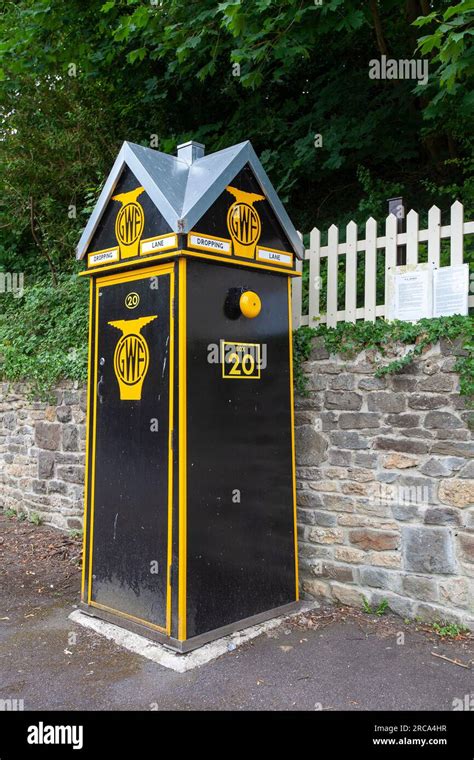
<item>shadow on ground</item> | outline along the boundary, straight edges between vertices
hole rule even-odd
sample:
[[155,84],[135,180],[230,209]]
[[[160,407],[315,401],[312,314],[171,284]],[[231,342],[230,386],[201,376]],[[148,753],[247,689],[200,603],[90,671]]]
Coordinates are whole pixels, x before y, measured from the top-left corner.
[[444,642],[428,627],[405,622],[391,613],[380,618],[347,608],[328,608],[301,615],[205,666],[180,675],[122,649],[94,633],[72,623],[68,617],[78,600],[80,580],[80,542],[55,530],[0,516],[0,699],[23,699],[25,710],[151,710],[449,710],[473,691],[474,644],[472,635]]

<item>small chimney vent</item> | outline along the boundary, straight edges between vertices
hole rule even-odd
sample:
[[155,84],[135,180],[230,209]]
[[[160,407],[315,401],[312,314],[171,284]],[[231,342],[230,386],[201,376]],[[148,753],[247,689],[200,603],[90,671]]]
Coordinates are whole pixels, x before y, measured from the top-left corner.
[[205,150],[205,146],[202,144],[192,140],[177,146],[177,157],[180,159],[185,161],[189,164],[191,164],[195,161],[204,156]]

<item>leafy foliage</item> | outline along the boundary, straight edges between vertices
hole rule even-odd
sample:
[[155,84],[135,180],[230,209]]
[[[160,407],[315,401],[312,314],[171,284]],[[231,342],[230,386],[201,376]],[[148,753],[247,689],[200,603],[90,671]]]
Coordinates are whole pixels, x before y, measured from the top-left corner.
[[[0,204],[0,267],[21,266],[24,271],[70,270],[73,246],[86,218],[90,192],[96,195],[124,138],[146,145],[154,135],[165,153],[191,137],[206,143],[208,152],[250,138],[297,226],[304,230],[332,223],[343,225],[353,217],[357,223],[386,214],[386,197],[403,192],[409,205],[426,208],[434,202],[445,208],[457,197],[474,210],[472,172],[467,177],[464,168],[472,155],[472,0],[453,5],[447,0],[439,0],[437,12],[427,12],[423,0],[386,0],[380,4],[354,0],[326,0],[321,6],[296,0],[201,0],[190,5],[186,0],[20,0],[0,0],[0,168],[5,187]],[[373,80],[368,77],[369,62],[384,52],[397,59],[423,55],[429,59],[430,83],[424,88],[409,80]],[[322,134],[323,146],[315,147],[315,135]]]
[[301,327],[293,333],[293,352],[294,374],[294,385],[296,391],[304,395],[306,391],[307,383],[305,375],[303,371],[303,364],[309,357],[311,350],[314,336],[316,335],[316,329],[307,327]]
[[[464,202],[468,219],[474,211],[472,112],[472,0],[439,0],[434,11],[424,0],[370,2],[363,0],[326,0],[322,5],[298,0],[113,0],[0,0],[0,177],[0,271],[24,272],[29,286],[23,300],[1,295],[0,340],[0,371],[5,378],[29,378],[41,389],[61,374],[78,379],[84,377],[86,286],[74,282],[74,246],[124,138],[148,146],[152,138],[164,152],[173,152],[177,144],[192,138],[205,143],[208,153],[250,138],[298,229],[346,224],[352,218],[360,225],[370,215],[380,219],[385,213],[387,197],[400,194],[420,211],[435,203],[445,210],[456,198]],[[383,53],[396,59],[422,56],[429,61],[429,81],[425,88],[409,80],[373,80],[368,77],[369,62]],[[299,355],[308,349],[306,337],[295,335],[296,383],[301,383]],[[473,367],[464,359],[460,370],[465,388]],[[317,148],[315,137],[320,134],[324,143]],[[381,262],[378,282],[384,281]]]
[[469,634],[469,629],[462,625],[456,623],[444,622],[435,622],[431,625],[434,631],[440,638],[456,639],[460,639]]
[[[426,26],[435,27],[433,32],[420,38],[418,42],[418,48],[422,54],[433,54],[433,61],[440,64],[437,73],[441,89],[441,97],[445,97],[460,88],[461,83],[471,77],[474,73],[474,49],[472,45],[472,41],[474,18],[474,5],[472,0],[464,0],[459,3],[440,11],[434,11],[414,21],[414,25],[421,28]],[[470,105],[474,104],[474,97],[472,92],[465,91],[464,95]]]
[[389,608],[389,604],[387,600],[383,598],[375,610],[375,614],[380,617],[384,615],[387,611]]
[[381,618],[386,612],[389,608],[389,604],[386,599],[382,599],[378,605],[374,610],[369,601],[365,595],[361,596],[363,611],[367,614],[374,614]]
[[31,385],[32,395],[46,398],[53,385],[62,378],[68,378],[82,382],[86,380],[87,350],[87,289],[76,275],[60,275],[56,288],[52,284],[50,278],[46,275],[29,285],[27,280],[23,297],[17,299],[11,294],[3,294],[4,311],[0,316],[0,376],[11,381],[28,381]]
[[417,357],[421,355],[432,345],[442,339],[454,342],[458,340],[462,341],[463,353],[458,357],[455,367],[460,376],[460,393],[474,402],[474,316],[465,317],[456,315],[451,317],[441,317],[433,319],[422,319],[416,323],[397,321],[389,322],[378,318],[374,323],[362,321],[351,323],[340,322],[335,328],[328,328],[323,324],[315,328],[301,327],[294,334],[295,386],[298,391],[306,393],[306,380],[301,363],[309,358],[313,339],[318,336],[323,340],[325,347],[330,354],[352,357],[365,350],[375,351],[383,357],[390,353],[394,346],[398,344],[410,346],[403,356],[379,365],[374,374],[378,376],[395,373],[410,364]]

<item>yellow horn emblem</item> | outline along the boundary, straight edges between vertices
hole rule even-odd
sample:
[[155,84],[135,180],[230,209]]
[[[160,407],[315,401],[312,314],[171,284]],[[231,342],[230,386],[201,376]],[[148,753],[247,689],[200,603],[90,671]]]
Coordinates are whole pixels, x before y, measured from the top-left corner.
[[134,190],[113,196],[112,200],[120,202],[122,205],[117,215],[115,225],[115,234],[120,247],[120,254],[122,259],[130,258],[138,255],[140,239],[144,228],[144,211],[141,205],[138,203],[137,198],[144,192],[144,188],[140,186]]
[[227,186],[226,190],[234,196],[236,200],[230,207],[227,216],[227,226],[233,241],[235,254],[247,258],[254,258],[256,245],[261,233],[261,224],[259,215],[252,204],[258,201],[265,200],[265,196],[240,190],[231,186]]
[[122,335],[116,346],[114,354],[114,370],[119,386],[121,400],[141,400],[143,383],[149,367],[149,349],[146,341],[140,332],[143,327],[156,319],[157,315],[128,320],[120,320],[108,322],[108,324],[121,331]]

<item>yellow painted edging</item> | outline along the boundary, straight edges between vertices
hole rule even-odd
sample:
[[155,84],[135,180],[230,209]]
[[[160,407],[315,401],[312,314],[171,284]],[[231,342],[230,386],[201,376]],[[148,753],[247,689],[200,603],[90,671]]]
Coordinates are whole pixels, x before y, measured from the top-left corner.
[[163,262],[168,263],[167,259],[174,257],[181,251],[171,250],[169,251],[165,251],[155,255],[149,254],[145,254],[129,260],[125,260],[102,266],[97,269],[87,269],[79,272],[79,276],[101,276],[103,272],[120,270],[126,268],[130,269],[139,266],[140,268],[135,271],[141,271],[141,267],[148,265],[153,262]]
[[99,609],[110,612],[123,618],[137,622],[149,628],[165,633],[169,633],[165,628],[156,624],[151,623],[142,619],[107,606],[102,604],[91,601],[90,605]]
[[92,349],[92,336],[93,316],[92,312],[93,306],[93,280],[90,280],[89,286],[89,324],[88,347],[88,371],[87,394],[86,419],[86,452],[85,471],[84,494],[84,518],[83,531],[82,554],[81,598],[85,602],[86,551],[87,543],[87,534],[89,501],[88,482],[89,465],[90,415],[91,373]]
[[89,541],[89,557],[88,580],[88,588],[87,603],[91,604],[92,588],[92,552],[93,544],[94,522],[95,488],[96,443],[96,424],[97,402],[98,346],[98,309],[99,301],[98,297],[100,280],[95,283],[95,318],[94,351],[94,378],[93,383],[94,395],[92,441],[91,464],[91,485],[89,495],[90,502],[89,507],[90,532]]
[[186,380],[187,376],[186,359],[186,259],[182,258],[179,261],[179,325],[178,329],[179,363],[179,495],[179,526],[178,545],[179,567],[178,598],[178,639],[184,641],[187,634],[186,606],[187,580],[187,421],[186,417],[187,411],[187,399]]
[[[187,256],[189,256],[217,261],[221,263],[239,265],[274,272],[279,272],[287,275],[289,274],[287,265],[281,265],[267,266],[262,264],[242,259],[217,257],[211,254],[200,253],[196,251],[183,250],[179,252]],[[301,273],[292,270],[291,275],[294,276],[301,276]]]
[[167,564],[167,592],[166,615],[166,631],[169,636],[171,632],[171,576],[172,554],[172,527],[173,505],[173,461],[174,457],[173,446],[174,412],[174,314],[175,284],[174,265],[172,265],[172,269],[170,277],[170,344],[169,349],[170,365],[169,370],[170,374],[169,397],[169,428],[168,451],[168,541]]
[[79,272],[79,276],[99,275],[110,270],[116,271],[125,267],[134,267],[141,264],[162,261],[172,258],[187,256],[212,260],[225,264],[229,263],[273,272],[277,272],[292,276],[301,277],[301,273],[295,270],[288,271],[288,265],[273,265],[269,266],[243,259],[238,259],[231,257],[218,256],[185,249],[168,251],[155,255],[147,254],[136,259],[128,261],[124,261],[114,264],[102,266],[98,269],[94,270],[86,270]]
[[[94,407],[92,437],[92,458],[90,500],[90,532],[89,555],[88,604],[114,613],[128,619],[134,620],[157,630],[164,631],[169,635],[171,631],[171,581],[170,570],[172,553],[170,537],[172,533],[172,502],[170,493],[172,497],[172,479],[169,479],[168,490],[168,538],[167,559],[168,563],[167,576],[166,629],[150,622],[142,620],[122,611],[116,610],[92,601],[92,576],[95,486],[96,448],[97,393],[94,393]],[[172,471],[172,454],[171,445],[172,441],[173,413],[172,399],[173,391],[173,379],[172,368],[174,369],[173,347],[174,343],[174,317],[173,308],[174,286],[174,264],[166,264],[161,266],[117,274],[97,279],[95,286],[96,291],[94,373],[94,389],[97,385],[98,361],[98,326],[99,292],[100,288],[120,282],[134,281],[154,276],[170,274],[170,369],[169,392],[170,399],[169,440],[169,467]]]
[[296,594],[295,599],[299,601],[299,578],[298,555],[297,524],[296,498],[295,445],[294,400],[293,375],[293,346],[292,323],[292,308],[291,279],[288,277],[288,308],[289,330],[289,352],[290,386],[290,413],[291,435],[292,459],[292,479],[293,501],[294,525],[294,538]]

